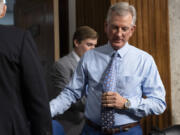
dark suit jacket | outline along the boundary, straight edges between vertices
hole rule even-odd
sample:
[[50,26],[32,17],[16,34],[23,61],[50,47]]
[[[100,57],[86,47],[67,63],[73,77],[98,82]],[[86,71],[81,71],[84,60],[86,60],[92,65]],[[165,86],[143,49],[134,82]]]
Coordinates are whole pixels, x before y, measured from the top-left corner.
[[42,70],[38,56],[36,46],[31,37],[29,33],[20,30],[14,27],[2,26],[0,24],[0,109],[1,107],[0,116],[0,135],[47,135],[51,134],[51,120],[49,108],[48,99],[47,93],[43,76],[42,75]]

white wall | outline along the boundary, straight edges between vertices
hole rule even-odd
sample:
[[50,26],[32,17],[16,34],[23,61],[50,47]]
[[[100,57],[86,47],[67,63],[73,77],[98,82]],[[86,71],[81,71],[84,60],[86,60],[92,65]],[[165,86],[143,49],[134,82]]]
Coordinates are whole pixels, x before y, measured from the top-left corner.
[[169,19],[170,37],[170,53],[171,71],[171,81],[172,99],[172,120],[173,124],[180,124],[180,13],[180,0],[169,0]]

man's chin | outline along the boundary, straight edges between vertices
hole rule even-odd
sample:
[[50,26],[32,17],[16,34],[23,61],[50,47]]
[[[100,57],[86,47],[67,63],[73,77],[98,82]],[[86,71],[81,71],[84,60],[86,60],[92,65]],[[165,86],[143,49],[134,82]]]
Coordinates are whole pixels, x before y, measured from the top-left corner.
[[117,50],[118,49],[122,48],[124,45],[124,43],[112,43],[111,46],[115,49]]

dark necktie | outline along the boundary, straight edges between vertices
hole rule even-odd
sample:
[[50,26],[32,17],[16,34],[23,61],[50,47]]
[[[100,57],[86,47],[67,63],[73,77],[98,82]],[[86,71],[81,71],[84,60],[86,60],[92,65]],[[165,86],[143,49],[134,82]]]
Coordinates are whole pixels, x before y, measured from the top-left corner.
[[[109,66],[106,71],[104,76],[103,87],[103,92],[114,91],[115,91],[116,87],[116,69],[115,65],[116,61],[115,63],[117,57],[117,53],[118,52],[114,53],[110,62]],[[114,109],[112,108],[105,107],[101,107],[101,115],[102,129],[111,128],[113,127],[114,123]]]

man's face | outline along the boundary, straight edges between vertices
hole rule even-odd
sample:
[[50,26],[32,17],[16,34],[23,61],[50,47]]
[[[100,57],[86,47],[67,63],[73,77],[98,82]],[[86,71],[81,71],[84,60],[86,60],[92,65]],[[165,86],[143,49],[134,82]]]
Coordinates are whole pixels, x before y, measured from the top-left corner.
[[79,44],[79,41],[78,43],[76,39],[74,42],[75,46],[76,46],[75,50],[77,54],[81,57],[85,52],[91,49],[95,48],[95,47],[97,44],[97,39],[93,39],[87,38],[89,39],[82,40]]
[[105,31],[107,35],[108,39],[110,42],[112,46],[115,50],[119,49],[125,45],[125,44],[129,39],[132,35],[135,29],[135,25],[132,25],[132,16],[129,12],[128,14],[124,16],[120,16],[115,13],[112,13],[112,15],[110,19],[110,21],[105,23]]

